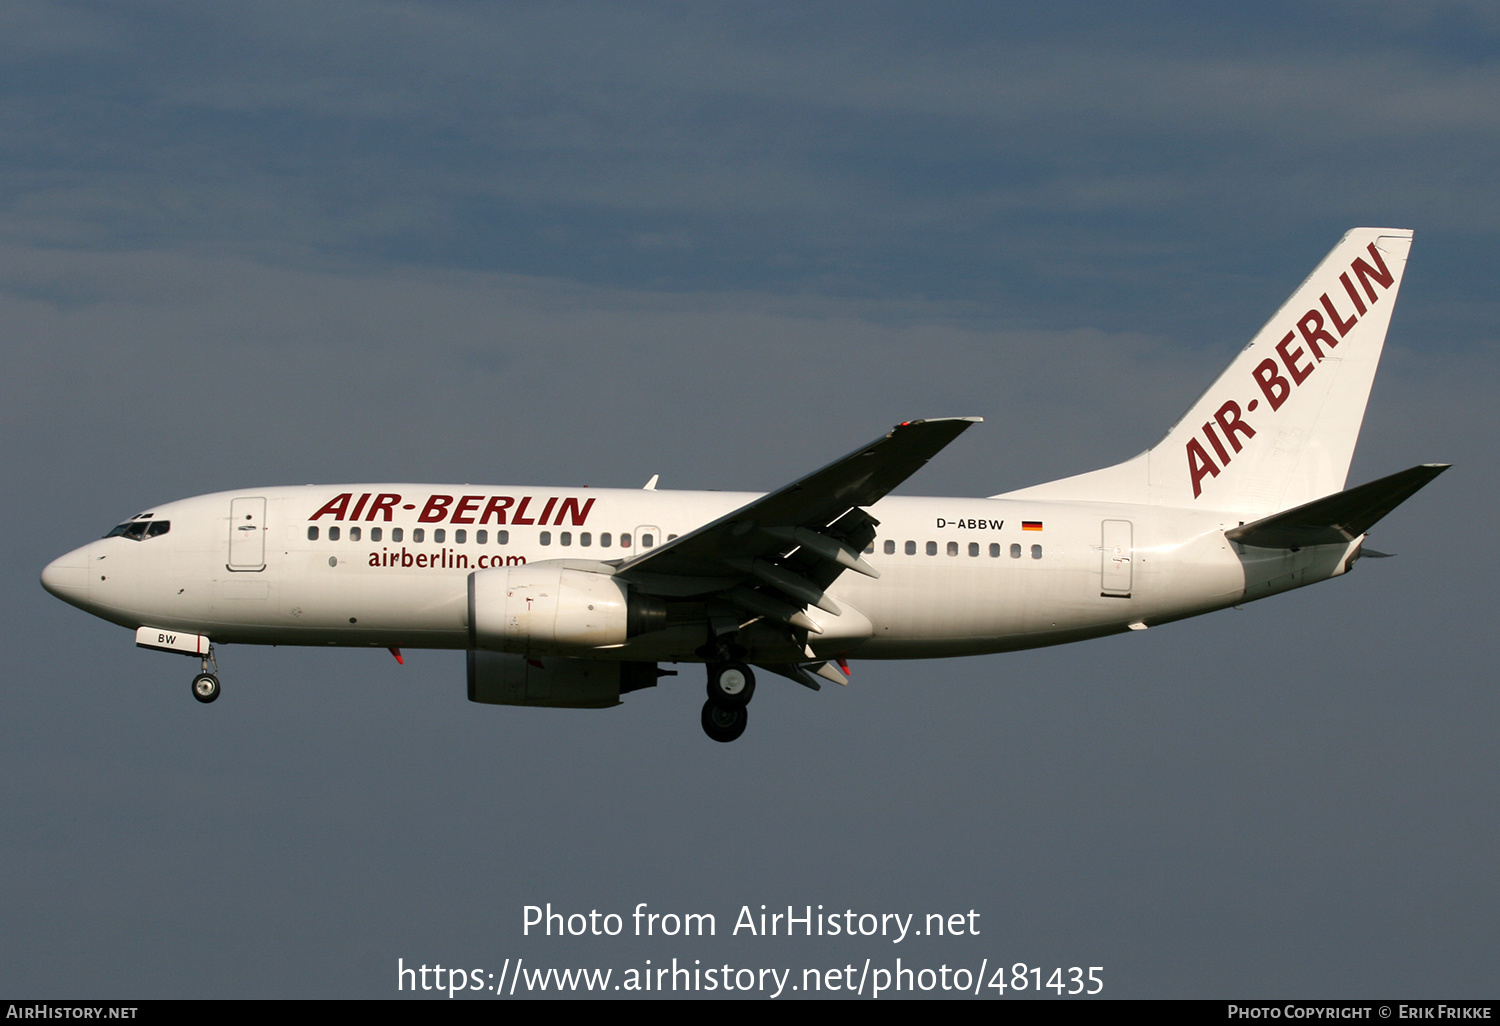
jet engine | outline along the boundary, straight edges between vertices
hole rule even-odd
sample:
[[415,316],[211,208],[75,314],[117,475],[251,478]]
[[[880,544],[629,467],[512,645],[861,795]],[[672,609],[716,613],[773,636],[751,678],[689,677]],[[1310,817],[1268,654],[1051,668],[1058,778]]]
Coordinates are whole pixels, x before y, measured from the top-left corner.
[[663,600],[635,593],[624,580],[611,576],[612,567],[579,560],[558,560],[476,571],[470,575],[468,600],[470,648],[529,655],[583,655],[597,649],[618,647],[634,636],[666,625],[666,607]]

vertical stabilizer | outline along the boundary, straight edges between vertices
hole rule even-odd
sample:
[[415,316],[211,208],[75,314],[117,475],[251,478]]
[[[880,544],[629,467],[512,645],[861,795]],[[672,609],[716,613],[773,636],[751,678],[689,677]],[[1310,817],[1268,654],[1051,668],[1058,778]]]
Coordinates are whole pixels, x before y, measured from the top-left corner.
[[1358,227],[1347,234],[1158,445],[1134,459],[1113,467],[1006,494],[1041,499],[1113,501],[1233,511],[1261,515],[1297,506],[1343,489],[1410,248],[1411,230]]

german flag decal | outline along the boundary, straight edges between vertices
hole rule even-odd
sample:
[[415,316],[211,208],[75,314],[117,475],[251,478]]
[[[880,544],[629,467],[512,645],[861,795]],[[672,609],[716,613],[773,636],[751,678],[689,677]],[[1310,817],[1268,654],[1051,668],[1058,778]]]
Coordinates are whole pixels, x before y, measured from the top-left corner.
[[1039,521],[1022,521],[1022,531],[1043,531],[1043,522]]

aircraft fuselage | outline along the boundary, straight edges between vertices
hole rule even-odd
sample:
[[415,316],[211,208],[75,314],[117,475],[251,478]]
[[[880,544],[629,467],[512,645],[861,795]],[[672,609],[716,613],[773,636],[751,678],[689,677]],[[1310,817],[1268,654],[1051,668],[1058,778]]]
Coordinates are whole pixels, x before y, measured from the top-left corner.
[[[56,560],[43,578],[49,590],[82,609],[127,628],[150,626],[206,636],[217,643],[469,648],[467,580],[472,572],[551,560],[618,561],[646,551],[756,500],[754,493],[580,489],[453,488],[390,484],[256,489],[201,496],[152,507],[149,523],[167,521],[170,530],[155,537],[106,536]],[[880,524],[863,557],[881,577],[845,573],[827,590],[844,615],[809,610],[825,633],[807,638],[819,657],[922,658],[1017,650],[1111,634],[1203,613],[1342,573],[1357,543],[1309,548],[1298,552],[1246,550],[1223,535],[1246,518],[1231,514],[1130,505],[971,498],[887,497],[868,510]],[[610,660],[689,661],[703,642],[701,630],[685,625],[632,638],[622,646],[572,654]],[[372,510],[376,496],[396,498]]]

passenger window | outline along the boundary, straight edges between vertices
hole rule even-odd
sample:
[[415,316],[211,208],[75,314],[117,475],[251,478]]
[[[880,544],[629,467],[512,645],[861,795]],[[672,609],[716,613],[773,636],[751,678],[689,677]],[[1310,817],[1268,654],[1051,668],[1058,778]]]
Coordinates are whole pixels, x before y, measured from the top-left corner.
[[371,532],[371,540],[374,542],[380,542],[383,537],[383,529],[380,527],[372,527]]
[[476,531],[475,536],[476,543],[482,545],[488,543],[488,534],[487,530],[481,529]]
[[654,543],[654,536],[651,534],[644,534],[641,538],[642,546],[645,548],[653,547]]
[[439,528],[434,530],[434,542],[440,544],[445,542],[446,538],[446,533],[444,529]]
[[970,543],[968,549],[968,553],[970,557],[978,557],[980,554],[980,547],[979,543]]
[[404,535],[403,529],[399,527],[395,527],[392,531],[392,541],[398,543],[403,541]]
[[425,538],[425,529],[421,528],[416,528],[413,532],[413,543],[422,543]]
[[885,554],[890,555],[895,553],[896,549],[896,543],[892,540],[887,539],[884,543],[883,550]]
[[607,533],[601,533],[599,542],[601,547],[609,547],[611,544],[611,533],[605,532]]
[[631,547],[631,535],[628,533],[622,533],[620,536],[620,546],[623,548],[627,548]]
[[1001,546],[997,543],[992,543],[989,547],[989,555],[993,558],[998,558],[1001,554]]
[[467,531],[463,529],[459,529],[454,531],[454,540],[456,544],[464,544],[467,540]]
[[349,533],[349,537],[351,541],[357,542],[361,540],[361,527],[355,526],[350,528]]
[[676,534],[669,534],[666,540],[669,542],[677,538],[679,536]]
[[927,556],[932,556],[937,554],[937,543],[934,541],[928,541],[925,547]]
[[551,544],[551,532],[545,531],[540,533],[540,545],[547,546]]
[[912,555],[916,554],[916,545],[915,541],[909,540],[905,542],[904,551],[906,555]]
[[151,521],[145,536],[145,538],[152,538],[166,534],[170,529],[170,521]]
[[1022,549],[1021,545],[1017,543],[1013,543],[1010,547],[1010,554],[1011,558],[1020,559],[1022,554]]
[[508,530],[497,530],[496,535],[496,543],[500,545],[504,545],[508,544],[509,538]]
[[955,557],[959,555],[959,544],[955,541],[949,541],[946,547],[947,551],[947,555]]
[[328,537],[330,541],[338,541],[340,538],[340,528],[337,526],[333,526],[329,528]]
[[1038,544],[1031,545],[1031,558],[1038,560],[1042,558],[1042,546]]
[[590,547],[592,543],[592,535],[588,532],[581,532],[579,536],[579,543],[581,547]]
[[319,526],[313,525],[308,527],[307,532],[307,538],[311,541],[317,541],[319,538]]

